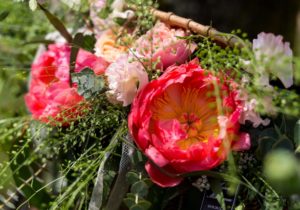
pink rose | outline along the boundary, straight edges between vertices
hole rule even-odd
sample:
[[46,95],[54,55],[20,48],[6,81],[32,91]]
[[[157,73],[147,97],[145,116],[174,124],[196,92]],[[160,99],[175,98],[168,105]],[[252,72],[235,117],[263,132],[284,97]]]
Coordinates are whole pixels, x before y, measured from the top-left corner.
[[157,22],[153,28],[149,30],[146,34],[142,36],[137,40],[132,49],[132,53],[137,57],[143,61],[148,62],[158,62],[157,68],[165,69],[170,66],[174,64],[180,64],[184,63],[195,49],[195,44],[188,44],[185,40],[178,38],[188,35],[181,29],[174,29],[167,25],[161,22]]
[[[64,125],[67,125],[70,121],[74,120],[79,116],[87,106],[84,102],[84,98],[77,93],[76,85],[70,86],[69,81],[70,78],[69,73],[70,47],[65,44],[53,44],[48,46],[48,51],[44,52],[40,56],[32,65],[30,86],[29,87],[29,92],[25,96],[25,102],[34,119],[53,124],[60,122]],[[78,54],[75,66],[75,72],[79,72],[86,67],[93,69],[96,74],[103,74],[108,64],[104,59],[96,57],[95,55],[81,49]]]
[[[153,182],[163,187],[169,187],[178,185],[183,179],[177,175],[195,171],[211,169],[221,164],[226,158],[231,149],[241,150],[250,148],[250,139],[248,134],[239,132],[239,119],[242,108],[239,102],[234,99],[237,93],[232,87],[230,81],[223,82],[209,72],[201,68],[197,62],[193,61],[192,62],[178,66],[169,67],[161,77],[147,84],[138,94],[133,102],[130,114],[128,120],[128,125],[130,132],[138,146],[150,160],[145,166],[148,173]],[[214,95],[214,87],[213,83],[217,83],[221,97],[222,115],[218,112],[216,98]]]

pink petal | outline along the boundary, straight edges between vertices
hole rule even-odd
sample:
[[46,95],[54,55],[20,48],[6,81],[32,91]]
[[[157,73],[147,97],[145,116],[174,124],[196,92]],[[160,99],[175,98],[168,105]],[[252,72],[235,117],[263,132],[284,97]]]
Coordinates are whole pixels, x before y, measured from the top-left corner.
[[167,176],[167,175],[162,173],[156,166],[154,166],[148,162],[147,164],[146,162],[145,168],[149,175],[152,181],[158,185],[162,187],[172,187],[176,186],[181,183],[181,182],[183,179],[179,177],[174,178],[174,177]]
[[240,135],[240,139],[238,141],[234,142],[233,146],[232,147],[233,150],[238,151],[249,150],[251,146],[251,142],[250,135],[247,133],[241,133]]

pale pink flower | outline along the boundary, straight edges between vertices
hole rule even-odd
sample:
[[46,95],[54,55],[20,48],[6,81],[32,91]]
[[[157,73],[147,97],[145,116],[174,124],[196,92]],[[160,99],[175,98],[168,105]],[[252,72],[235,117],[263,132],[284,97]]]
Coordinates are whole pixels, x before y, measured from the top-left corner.
[[123,0],[114,0],[114,1],[110,7],[112,11],[105,20],[99,17],[99,14],[102,9],[106,6],[106,0],[90,0],[90,16],[93,23],[95,27],[95,32],[97,36],[101,35],[101,34],[104,30],[108,28],[116,25],[114,21],[115,18],[121,18],[125,19],[134,17],[134,12],[131,10],[122,11],[125,5],[125,1]]
[[261,32],[263,33],[258,34],[258,38],[253,40],[253,49],[256,61],[259,63],[256,69],[257,72],[260,73],[260,77],[259,81],[262,86],[269,86],[269,82],[270,74],[272,74],[278,78],[283,84],[288,89],[293,83],[293,70],[292,61],[293,53],[288,42],[283,42],[283,37],[279,35],[277,36],[271,33],[267,33]]
[[257,127],[261,124],[261,125],[265,126],[269,125],[270,121],[269,119],[265,119],[263,120],[255,110],[258,103],[255,99],[251,99],[250,101],[244,101],[242,112],[240,117],[239,121],[241,124],[245,124],[246,121],[250,121],[252,124],[252,126],[256,128]]
[[128,55],[124,55],[119,57],[116,61],[109,66],[104,74],[107,76],[110,90],[108,95],[113,95],[117,101],[122,102],[123,106],[127,106],[127,105],[131,104],[138,91],[144,87],[148,82],[148,76],[141,63],[136,61],[130,61]]
[[142,61],[147,63],[152,62],[157,62],[157,68],[165,69],[169,66],[176,64],[181,64],[186,62],[191,53],[195,50],[195,44],[188,44],[186,40],[181,39],[179,38],[187,35],[185,31],[181,29],[175,29],[161,22],[157,22],[153,28],[149,30],[146,34],[140,37],[133,46],[131,52]]

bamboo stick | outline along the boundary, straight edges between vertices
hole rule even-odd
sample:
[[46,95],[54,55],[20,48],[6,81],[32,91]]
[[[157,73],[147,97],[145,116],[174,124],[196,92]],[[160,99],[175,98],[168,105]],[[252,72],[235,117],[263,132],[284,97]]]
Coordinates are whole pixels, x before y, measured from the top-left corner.
[[198,23],[194,21],[191,19],[184,18],[176,15],[171,12],[164,12],[153,8],[151,12],[155,17],[164,22],[172,26],[175,26],[189,30],[197,34],[207,37],[209,37],[216,41],[229,46],[234,47],[234,46],[243,47],[244,45],[242,41],[238,37],[231,34],[220,32],[214,28],[210,26],[206,26]]

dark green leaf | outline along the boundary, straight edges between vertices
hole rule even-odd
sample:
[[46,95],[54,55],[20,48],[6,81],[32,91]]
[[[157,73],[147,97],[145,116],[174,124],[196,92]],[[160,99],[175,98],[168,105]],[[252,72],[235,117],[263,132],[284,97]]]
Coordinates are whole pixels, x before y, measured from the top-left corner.
[[223,210],[227,209],[226,208],[224,197],[223,191],[222,190],[221,181],[218,179],[212,179],[211,181],[210,179],[210,184],[211,188],[214,193],[216,197],[216,198],[218,201]]
[[72,41],[72,37],[65,27],[63,23],[54,15],[51,13],[45,8],[40,4],[38,4],[39,8],[43,11],[47,18],[50,22],[59,32],[67,41],[69,43],[73,42]]
[[9,15],[9,11],[4,11],[0,13],[0,21],[1,21],[5,20],[8,16]]
[[148,188],[149,188],[147,184],[143,181],[139,181],[135,183],[134,183],[131,188],[131,192],[138,195],[140,197],[142,197],[147,196],[148,192]]
[[296,123],[295,127],[294,128],[294,140],[296,147],[296,152],[300,152],[300,121],[299,119]]
[[84,37],[82,33],[77,33],[74,38],[72,42],[71,48],[70,61],[70,71],[71,75],[73,73],[75,68],[76,60],[79,50],[79,49],[83,42]]
[[290,151],[294,151],[294,146],[292,142],[288,138],[283,136],[284,137],[281,137],[277,142],[276,141],[272,147],[272,149],[285,149]]
[[34,39],[36,40],[27,41],[29,42],[24,42],[23,45],[34,44],[43,44],[47,45],[52,44],[55,42],[51,40],[39,39]]
[[94,52],[94,48],[96,41],[95,37],[92,35],[84,35],[83,40],[82,46],[81,44],[80,47],[88,51],[93,52]]
[[125,23],[127,19],[116,17],[118,18],[114,18],[114,22],[121,26]]
[[87,99],[90,98],[95,95],[104,91],[105,84],[103,78],[99,76],[96,76],[93,71],[89,68],[86,68],[81,71],[82,72],[77,73],[73,73],[71,74],[72,80],[72,82],[77,83],[78,87],[77,89],[79,94],[83,96],[83,97]]

